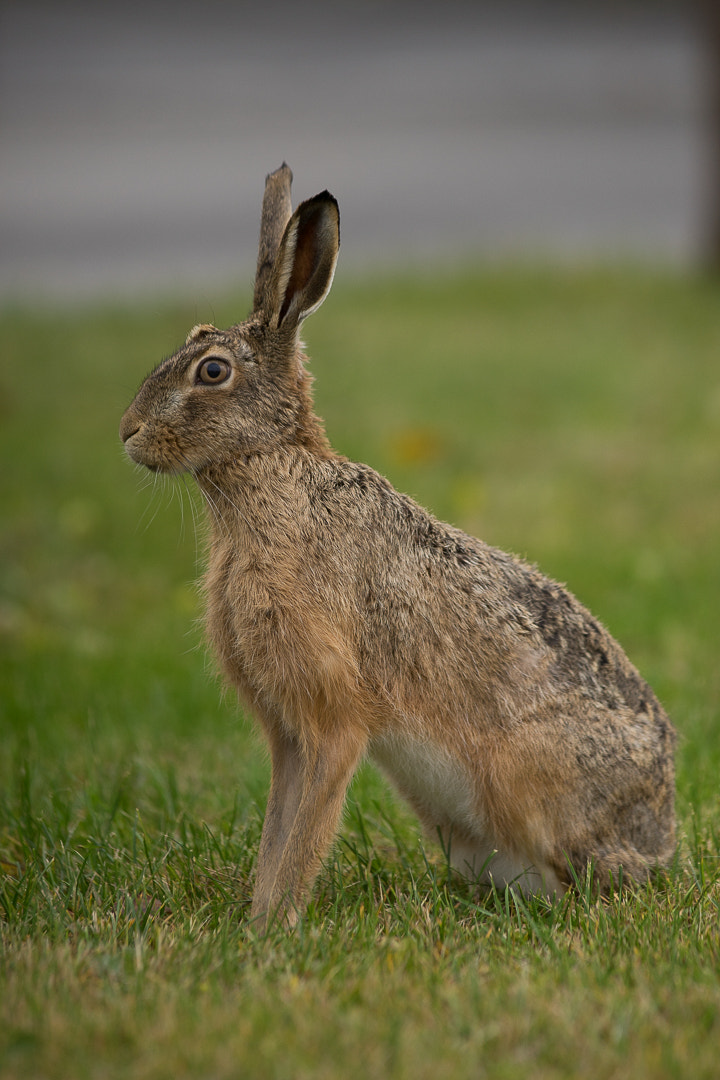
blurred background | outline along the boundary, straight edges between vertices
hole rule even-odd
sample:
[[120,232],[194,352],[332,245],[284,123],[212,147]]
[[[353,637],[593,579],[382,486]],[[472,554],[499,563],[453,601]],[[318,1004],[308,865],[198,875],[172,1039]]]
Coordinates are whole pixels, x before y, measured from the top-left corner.
[[0,31],[0,301],[62,300],[178,292],[204,295],[252,272],[264,175],[287,159],[294,171],[296,201],[327,186],[340,199],[344,268],[435,266],[465,257],[647,260],[691,265],[706,256],[713,217],[712,88],[700,5],[649,0],[520,3],[483,0],[327,2],[254,4],[217,0],[107,4],[85,0],[2,0]]

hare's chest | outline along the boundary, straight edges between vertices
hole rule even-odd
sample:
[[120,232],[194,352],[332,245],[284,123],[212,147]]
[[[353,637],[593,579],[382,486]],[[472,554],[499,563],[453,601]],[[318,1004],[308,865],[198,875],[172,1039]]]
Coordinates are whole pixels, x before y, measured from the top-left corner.
[[269,570],[261,564],[239,557],[233,551],[222,554],[215,553],[208,570],[206,581],[208,635],[226,675],[251,705],[263,705],[282,712],[290,723],[300,722],[304,713],[320,700],[329,703],[352,695],[357,679],[356,665],[346,637],[313,591],[298,575],[283,576],[276,565]]
[[254,561],[241,554],[232,545],[215,545],[212,552],[205,580],[207,634],[217,656],[229,677],[235,682],[243,682],[245,674],[251,674],[252,669],[277,646],[278,623],[283,617],[275,590],[270,587],[268,576]]
[[293,637],[293,609],[262,574],[250,566],[245,567],[233,558],[228,564],[211,563],[206,580],[207,610],[206,620],[208,636],[225,671],[234,682],[241,684],[240,689],[253,688],[254,683],[266,681],[265,677],[270,670],[281,671]]

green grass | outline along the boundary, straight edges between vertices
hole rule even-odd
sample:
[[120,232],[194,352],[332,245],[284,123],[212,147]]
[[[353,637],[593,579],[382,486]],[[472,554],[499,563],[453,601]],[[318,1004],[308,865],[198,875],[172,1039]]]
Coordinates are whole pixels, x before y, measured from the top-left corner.
[[564,582],[607,624],[664,700],[678,727],[679,858],[672,874],[640,890],[599,902],[584,887],[555,906],[497,895],[481,899],[448,874],[442,854],[368,766],[354,783],[341,838],[322,873],[308,916],[296,933],[257,940],[246,918],[269,770],[259,740],[217,680],[202,643],[195,581],[204,553],[193,523],[201,507],[189,486],[144,478],[125,461],[116,434],[120,416],[145,372],[180,343],[194,322],[241,319],[247,296],[208,309],[185,305],[106,310],[1,313],[0,442],[2,448],[0,602],[0,1077],[454,1078],[463,1077],[715,1077],[720,1025],[720,289],[698,279],[632,269],[573,272],[539,268],[468,272],[443,278],[337,283],[327,305],[306,327],[320,413],[337,448],[374,465],[444,518],[535,561]]

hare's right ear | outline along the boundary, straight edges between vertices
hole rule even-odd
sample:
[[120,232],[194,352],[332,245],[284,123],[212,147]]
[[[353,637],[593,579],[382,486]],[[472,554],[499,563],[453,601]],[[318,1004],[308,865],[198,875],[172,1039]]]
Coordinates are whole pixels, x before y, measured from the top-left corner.
[[282,237],[261,306],[270,329],[297,329],[302,321],[319,307],[329,291],[333,278],[339,250],[339,212],[337,202],[329,192],[325,191],[300,204],[290,219]]

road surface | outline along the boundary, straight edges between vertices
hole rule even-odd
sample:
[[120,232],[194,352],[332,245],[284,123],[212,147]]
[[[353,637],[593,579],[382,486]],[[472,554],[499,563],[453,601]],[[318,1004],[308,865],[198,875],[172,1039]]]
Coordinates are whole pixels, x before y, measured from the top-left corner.
[[698,248],[701,154],[699,49],[682,8],[668,14],[659,2],[627,14],[627,5],[607,5],[612,14],[587,15],[594,6],[448,1],[434,6],[401,2],[309,3],[226,4],[217,0],[114,4],[3,0],[0,17],[0,302],[184,293],[204,296],[252,274],[263,176],[286,159],[294,170],[296,200],[328,187],[340,200],[344,269],[414,265],[429,270],[462,257],[624,258],[690,263]]

